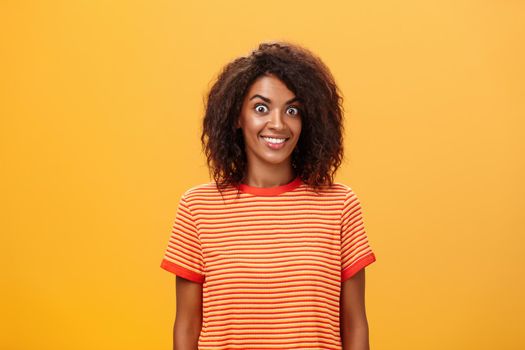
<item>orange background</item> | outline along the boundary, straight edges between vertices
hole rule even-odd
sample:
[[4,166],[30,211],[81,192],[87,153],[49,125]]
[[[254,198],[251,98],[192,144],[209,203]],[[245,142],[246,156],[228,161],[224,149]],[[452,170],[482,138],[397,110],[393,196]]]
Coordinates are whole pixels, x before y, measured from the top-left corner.
[[0,82],[1,210],[2,322],[0,329],[1,349],[169,349],[175,312],[175,277],[159,267],[180,194],[191,186],[210,181],[199,141],[204,95],[221,67],[236,56],[246,54],[262,40],[290,40],[310,48],[329,65],[346,99],[346,162],[337,174],[337,181],[347,183],[360,195],[371,244],[378,260],[367,269],[366,298],[372,349],[525,349],[524,257],[525,229],[524,105],[525,55],[523,15],[525,3],[517,1],[387,1],[306,3],[297,1],[200,1],[5,1],[0,2]]

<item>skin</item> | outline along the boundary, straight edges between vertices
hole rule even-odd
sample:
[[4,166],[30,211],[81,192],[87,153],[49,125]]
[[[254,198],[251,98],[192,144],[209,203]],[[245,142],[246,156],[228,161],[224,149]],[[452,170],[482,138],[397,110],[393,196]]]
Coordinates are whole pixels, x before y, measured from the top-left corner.
[[[293,180],[295,176],[291,163],[291,156],[300,136],[302,125],[300,110],[301,104],[297,101],[294,93],[288,89],[284,83],[272,74],[259,77],[250,87],[244,99],[239,118],[236,126],[242,129],[248,162],[247,175],[244,183],[257,187],[273,187],[289,183]],[[280,136],[288,138],[283,148],[277,150],[269,148],[262,136]]]
[[176,276],[176,317],[173,332],[173,350],[198,350],[198,340],[202,326],[202,284],[195,282]]
[[365,304],[365,268],[363,268],[353,276],[342,283],[341,289],[340,312],[340,321],[342,344],[344,350],[369,350],[369,332]]
[[[302,125],[300,112],[301,106],[294,93],[288,89],[284,83],[272,74],[260,76],[253,84],[246,94],[236,126],[242,129],[248,162],[247,174],[244,183],[256,187],[274,187],[290,183],[295,177],[291,162],[291,155],[300,137]],[[365,268],[341,284],[341,337],[344,350],[369,350],[368,326],[365,309]],[[176,276],[177,310],[174,331],[174,350],[197,349],[197,344],[202,324],[202,285]],[[282,149],[275,150],[268,147],[261,135],[274,136],[282,136],[288,139]]]

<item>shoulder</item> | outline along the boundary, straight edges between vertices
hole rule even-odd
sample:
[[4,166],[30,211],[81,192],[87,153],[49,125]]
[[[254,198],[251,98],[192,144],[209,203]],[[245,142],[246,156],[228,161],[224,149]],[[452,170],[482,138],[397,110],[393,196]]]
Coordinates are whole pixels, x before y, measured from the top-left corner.
[[206,196],[212,194],[216,189],[215,183],[213,182],[208,182],[206,183],[202,183],[194,185],[188,188],[183,192],[182,197],[185,200],[191,200],[196,197],[202,196]]
[[351,191],[351,187],[347,184],[340,182],[334,182],[331,187],[335,189],[333,190],[345,192],[349,192]]
[[[214,180],[209,182],[197,184],[187,189],[182,195],[182,200],[188,203],[204,200],[213,200],[221,198],[221,194]],[[223,194],[227,194],[235,192],[236,190],[233,186],[229,186],[229,187],[223,190]]]
[[304,188],[304,191],[297,191],[297,196],[301,197],[307,194],[309,199],[313,200],[320,201],[324,203],[328,203],[331,205],[336,205],[343,206],[348,200],[349,196],[353,193],[352,188],[348,184],[341,182],[335,182],[335,181],[331,184],[324,184],[315,189],[312,187],[306,185]]
[[332,197],[336,197],[341,200],[341,203],[346,206],[348,203],[352,203],[359,202],[359,199],[357,195],[352,186],[347,183],[339,182],[334,182],[331,186],[327,186],[323,192],[328,193]]
[[353,192],[352,187],[347,184],[340,182],[335,182],[331,184],[333,185],[323,187],[323,192],[329,193],[330,194],[334,194],[340,196],[342,195],[346,197],[347,196]]

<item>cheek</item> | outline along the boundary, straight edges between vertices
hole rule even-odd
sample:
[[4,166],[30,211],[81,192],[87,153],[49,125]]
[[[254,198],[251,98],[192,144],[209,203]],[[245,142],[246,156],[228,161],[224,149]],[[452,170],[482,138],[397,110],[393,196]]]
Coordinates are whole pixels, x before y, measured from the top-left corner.
[[301,132],[302,130],[302,124],[301,120],[298,120],[292,127],[294,132],[298,137]]
[[254,142],[254,140],[258,138],[258,134],[260,129],[254,123],[246,120],[243,126],[242,131],[245,142],[250,142],[250,143]]
[[259,132],[264,128],[264,121],[262,120],[257,120],[256,118],[252,118],[245,121],[245,130],[253,136],[256,137]]

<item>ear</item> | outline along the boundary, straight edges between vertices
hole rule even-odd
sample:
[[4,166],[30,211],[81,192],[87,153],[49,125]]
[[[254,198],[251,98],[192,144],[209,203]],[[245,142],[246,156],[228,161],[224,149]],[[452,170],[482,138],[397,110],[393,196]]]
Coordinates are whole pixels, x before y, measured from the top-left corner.
[[236,129],[238,129],[242,128],[241,121],[240,123],[240,118],[237,118],[236,123],[235,121],[235,125]]

